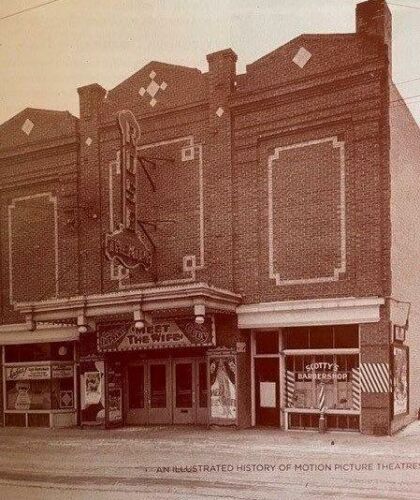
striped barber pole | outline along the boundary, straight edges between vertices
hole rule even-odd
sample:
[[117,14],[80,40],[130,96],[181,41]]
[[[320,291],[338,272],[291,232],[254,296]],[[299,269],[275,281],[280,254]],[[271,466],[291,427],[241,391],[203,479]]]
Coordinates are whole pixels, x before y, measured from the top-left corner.
[[292,407],[294,406],[293,399],[294,401],[295,381],[295,377],[294,372],[290,371],[286,371],[286,383],[287,403],[287,407]]
[[319,387],[318,400],[318,406],[321,412],[323,412],[325,409],[325,385],[324,383],[320,383]]
[[352,371],[352,397],[353,409],[358,410],[360,411],[361,407],[361,392],[360,373],[360,369],[358,368],[353,368]]
[[387,393],[390,389],[390,380],[389,365],[386,363],[362,363],[360,367],[361,391],[369,393]]

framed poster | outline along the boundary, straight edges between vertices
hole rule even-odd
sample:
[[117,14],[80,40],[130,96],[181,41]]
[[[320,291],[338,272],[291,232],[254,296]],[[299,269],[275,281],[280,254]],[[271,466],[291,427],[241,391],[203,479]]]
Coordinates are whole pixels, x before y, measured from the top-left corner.
[[236,422],[237,414],[237,397],[236,374],[236,356],[233,352],[221,350],[210,355],[208,359],[210,390],[210,421],[214,423],[227,424],[231,424]]
[[106,426],[117,426],[123,424],[123,380],[121,363],[111,360],[107,360],[105,368],[106,378],[105,390],[106,394],[105,400],[106,418]]
[[105,420],[105,402],[104,379],[104,361],[93,361],[91,362],[81,363],[80,389],[81,395],[81,414],[82,424],[103,424]]
[[393,410],[394,416],[407,414],[409,410],[408,403],[408,393],[409,389],[408,382],[408,346],[394,346],[393,351]]

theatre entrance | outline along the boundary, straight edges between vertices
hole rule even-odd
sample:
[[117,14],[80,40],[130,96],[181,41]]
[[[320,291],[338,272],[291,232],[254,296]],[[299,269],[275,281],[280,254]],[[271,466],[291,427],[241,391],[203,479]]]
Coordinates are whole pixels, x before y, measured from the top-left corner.
[[176,358],[174,359],[160,359],[146,360],[130,363],[127,368],[126,423],[131,425],[162,424],[206,424],[208,417],[207,407],[208,403],[207,386],[207,364],[204,358]]

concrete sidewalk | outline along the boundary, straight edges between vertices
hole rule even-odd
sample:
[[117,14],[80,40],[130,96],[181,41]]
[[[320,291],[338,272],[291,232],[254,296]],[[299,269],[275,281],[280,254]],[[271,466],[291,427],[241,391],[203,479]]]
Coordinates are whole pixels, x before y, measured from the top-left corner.
[[134,427],[111,430],[91,429],[0,429],[0,476],[4,484],[45,485],[70,491],[82,489],[87,492],[114,491],[122,498],[124,492],[143,492],[138,498],[147,498],[157,492],[160,498],[253,498],[263,499],[337,496],[344,498],[420,498],[420,422],[416,422],[394,436],[376,437],[352,433],[330,432],[323,434],[299,431],[286,432],[270,429],[237,430],[230,428],[168,427]]

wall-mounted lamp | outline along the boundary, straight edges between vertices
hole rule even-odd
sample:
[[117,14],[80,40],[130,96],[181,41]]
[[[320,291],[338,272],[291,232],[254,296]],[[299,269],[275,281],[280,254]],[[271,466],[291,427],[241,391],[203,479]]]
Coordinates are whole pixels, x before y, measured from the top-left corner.
[[203,304],[195,304],[194,307],[195,322],[198,324],[203,324],[205,321],[205,305]]
[[79,334],[83,334],[87,333],[89,329],[89,325],[87,323],[86,318],[84,314],[80,314],[77,318],[77,329]]
[[79,325],[78,328],[78,332],[79,334],[83,334],[87,333],[88,330],[88,326],[86,325]]
[[134,311],[134,325],[136,330],[140,330],[144,329],[145,325],[145,319],[143,311],[139,308],[135,310]]

